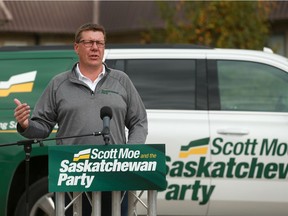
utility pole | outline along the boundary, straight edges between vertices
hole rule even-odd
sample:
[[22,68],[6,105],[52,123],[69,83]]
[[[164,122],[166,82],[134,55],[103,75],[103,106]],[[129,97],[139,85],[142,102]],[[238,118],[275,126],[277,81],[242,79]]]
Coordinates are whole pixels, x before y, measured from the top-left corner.
[[0,26],[1,26],[8,22],[13,20],[13,16],[12,15],[6,6],[3,0],[0,0],[0,14],[1,16],[1,13],[4,14],[4,17],[2,17],[0,16]]

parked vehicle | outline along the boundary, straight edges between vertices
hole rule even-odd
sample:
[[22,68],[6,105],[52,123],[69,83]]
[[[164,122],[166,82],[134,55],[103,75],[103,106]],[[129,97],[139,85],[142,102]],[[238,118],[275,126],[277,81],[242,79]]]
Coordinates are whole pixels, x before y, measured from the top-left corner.
[[[261,215],[288,215],[288,209],[288,135],[288,59],[269,52],[245,50],[215,49],[187,46],[126,46],[114,47],[106,47],[105,60],[107,66],[125,71],[133,81],[143,100],[147,110],[149,125],[149,135],[146,143],[166,143],[167,179],[168,185],[166,190],[158,193],[158,215]],[[16,132],[16,124],[13,114],[15,97],[33,106],[52,77],[71,68],[78,59],[72,48],[48,49],[42,47],[29,50],[0,50],[0,134],[0,143],[12,143],[24,139]],[[25,203],[24,166],[25,155],[22,146],[0,147],[0,165],[1,179],[0,214],[9,216],[21,211]],[[47,192],[47,176],[48,170],[47,147],[55,142],[44,142],[45,147],[33,146],[30,165],[30,200],[34,203],[31,215],[37,215],[41,211],[50,216],[53,209],[53,195]],[[144,210],[139,209],[140,214]]]

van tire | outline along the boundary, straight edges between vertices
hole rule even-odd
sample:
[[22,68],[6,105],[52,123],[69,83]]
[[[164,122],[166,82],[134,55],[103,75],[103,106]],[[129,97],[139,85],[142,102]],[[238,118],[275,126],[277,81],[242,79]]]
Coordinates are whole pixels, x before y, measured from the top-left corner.
[[[55,211],[55,206],[53,203],[54,207],[54,211],[49,213],[45,212],[39,208],[39,203],[46,198],[50,199],[54,199],[54,194],[48,192],[48,177],[43,177],[45,178],[40,179],[31,185],[29,189],[29,204],[30,202],[29,211],[29,215],[32,216],[40,215],[47,216],[53,216]],[[24,213],[25,215],[26,207],[26,193],[23,193],[17,204],[14,216],[23,216]]]

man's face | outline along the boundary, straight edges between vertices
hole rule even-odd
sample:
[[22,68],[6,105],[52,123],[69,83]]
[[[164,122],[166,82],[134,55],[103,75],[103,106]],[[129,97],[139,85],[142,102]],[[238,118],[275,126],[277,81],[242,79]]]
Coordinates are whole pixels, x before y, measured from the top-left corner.
[[105,41],[103,33],[99,31],[83,31],[81,35],[81,39],[79,43],[75,43],[74,45],[74,49],[77,54],[78,53],[80,66],[87,67],[102,67],[102,62],[104,54],[105,46]]

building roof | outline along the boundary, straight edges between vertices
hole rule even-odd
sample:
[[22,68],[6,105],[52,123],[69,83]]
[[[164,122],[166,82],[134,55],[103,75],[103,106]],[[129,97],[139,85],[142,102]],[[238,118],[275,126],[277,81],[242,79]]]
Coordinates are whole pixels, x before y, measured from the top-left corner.
[[[157,8],[154,1],[80,1],[62,1],[48,1],[44,0],[32,1],[14,1],[3,0],[6,6],[13,16],[13,19],[0,27],[0,31],[13,32],[61,33],[74,33],[77,28],[83,23],[95,21],[103,25],[108,32],[114,32],[132,30],[139,30],[139,28],[147,28],[150,21],[153,20],[153,26],[161,24],[160,19],[152,19],[157,17]],[[0,7],[0,20],[4,18],[3,11]]]
[[[93,20],[93,1],[45,1],[4,1],[5,5],[11,13],[14,18],[0,27],[0,31],[13,32],[26,32],[49,33],[69,33],[73,32],[82,24]],[[3,9],[2,11],[2,16],[0,12],[0,18],[3,17]]]
[[99,21],[101,25],[105,26],[105,29],[110,32],[114,32],[125,31],[129,30],[130,31],[142,29],[146,29],[150,26],[157,27],[163,26],[163,23],[160,18],[157,6],[155,1],[100,1],[100,14]]
[[288,20],[288,2],[286,1],[278,1],[274,3],[276,4],[275,5],[272,12],[270,16],[270,20],[273,21],[275,21]]
[[[7,22],[0,22],[0,32],[19,32],[42,33],[64,33],[73,34],[78,27],[84,23],[91,22],[96,22],[105,26],[106,32],[122,32],[146,29],[150,26],[157,27],[163,26],[163,22],[160,18],[157,9],[156,1],[92,1],[80,0],[75,1],[59,0],[60,1],[52,0],[32,0],[28,1],[14,0],[0,0],[0,20],[3,20]],[[274,9],[271,15],[271,21],[288,20],[288,1],[279,1],[275,3],[279,6]],[[3,2],[12,17],[12,20],[7,19],[7,10],[5,11],[5,7],[1,7],[1,2]]]

